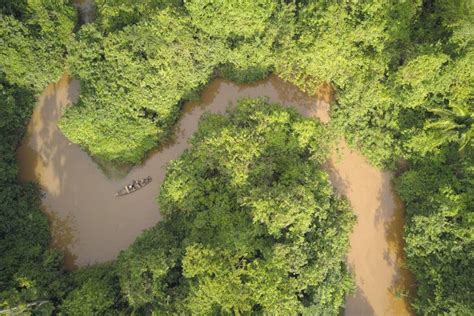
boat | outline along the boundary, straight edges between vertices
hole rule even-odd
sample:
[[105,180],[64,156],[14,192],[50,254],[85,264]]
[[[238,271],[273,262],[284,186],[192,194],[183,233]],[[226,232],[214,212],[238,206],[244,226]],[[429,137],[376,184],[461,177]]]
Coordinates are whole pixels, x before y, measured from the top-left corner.
[[152,178],[149,176],[141,180],[133,180],[133,182],[132,183],[127,185],[118,191],[116,192],[115,196],[117,197],[126,195],[137,191],[142,188],[148,184],[152,181]]

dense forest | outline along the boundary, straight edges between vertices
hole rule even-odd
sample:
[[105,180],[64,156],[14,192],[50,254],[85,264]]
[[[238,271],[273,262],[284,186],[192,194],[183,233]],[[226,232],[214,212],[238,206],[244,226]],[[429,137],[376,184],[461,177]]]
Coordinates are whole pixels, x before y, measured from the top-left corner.
[[73,40],[73,33],[76,17],[75,10],[64,1],[1,1],[0,7],[0,172],[0,309],[19,306],[19,310],[26,309],[26,304],[32,304],[32,308],[38,305],[44,313],[52,312],[64,296],[68,288],[62,266],[62,253],[49,247],[50,239],[47,219],[40,208],[40,192],[33,183],[21,184],[17,181],[18,169],[16,163],[15,151],[20,142],[34,105],[36,96],[51,82],[57,81],[64,70],[67,48]]
[[[228,314],[235,313],[338,314],[346,294],[353,289],[353,282],[344,265],[350,230],[355,220],[346,202],[335,196],[327,175],[321,168],[331,145],[327,142],[329,130],[344,136],[351,146],[362,152],[373,165],[399,171],[395,183],[407,211],[405,234],[407,265],[416,278],[416,295],[410,300],[416,314],[474,314],[474,125],[474,6],[470,0],[356,1],[283,1],[271,0],[237,1],[95,0],[95,22],[79,26],[76,11],[68,0],[5,0],[0,5],[0,309],[43,313],[88,314],[127,313]],[[313,95],[324,82],[334,87],[330,128],[262,99],[244,100],[226,114],[204,116],[189,148],[178,160],[171,162],[157,200],[165,219],[139,237],[116,261],[68,272],[63,269],[61,252],[51,249],[47,218],[41,211],[40,189],[33,183],[19,183],[15,154],[40,91],[66,71],[81,81],[80,101],[65,112],[59,125],[66,136],[98,160],[120,165],[136,164],[171,136],[185,101],[198,98],[200,90],[213,78],[222,77],[239,82],[252,82],[273,73]]]

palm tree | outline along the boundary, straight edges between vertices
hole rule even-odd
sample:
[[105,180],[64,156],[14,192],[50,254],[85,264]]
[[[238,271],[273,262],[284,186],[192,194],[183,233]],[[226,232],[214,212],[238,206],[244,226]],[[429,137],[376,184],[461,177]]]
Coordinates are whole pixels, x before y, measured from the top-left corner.
[[431,130],[435,132],[436,141],[432,147],[436,147],[447,142],[454,141],[459,144],[459,150],[461,151],[468,145],[470,145],[473,140],[474,132],[474,112],[469,109],[467,105],[458,106],[452,104],[450,109],[434,108],[428,110],[437,116],[437,118],[431,120],[425,125],[425,129]]

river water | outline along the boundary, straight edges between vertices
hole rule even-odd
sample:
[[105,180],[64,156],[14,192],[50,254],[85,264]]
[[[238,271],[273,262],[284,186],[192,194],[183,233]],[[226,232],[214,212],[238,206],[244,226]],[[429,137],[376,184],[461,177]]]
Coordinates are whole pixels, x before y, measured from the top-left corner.
[[[187,141],[197,128],[200,116],[206,111],[224,113],[228,105],[236,102],[238,98],[265,96],[271,101],[294,107],[304,116],[317,117],[324,122],[329,122],[327,96],[318,98],[305,95],[294,86],[273,76],[253,84],[240,85],[220,79],[214,80],[205,88],[199,101],[186,103],[173,140],[150,155],[143,164],[132,168],[125,177],[116,179],[107,177],[102,170],[80,147],[69,142],[58,128],[57,123],[65,107],[77,101],[80,89],[79,83],[65,75],[59,82],[48,86],[39,98],[22,144],[17,153],[20,169],[20,178],[24,181],[37,181],[46,194],[43,200],[43,208],[50,218],[53,246],[64,251],[66,267],[71,268],[113,260],[121,250],[126,249],[143,230],[156,224],[160,219],[159,207],[155,201],[165,174],[165,168],[170,160],[177,159],[188,146]],[[406,298],[396,294],[400,291],[404,292],[412,283],[409,273],[403,268],[403,241],[402,236],[404,219],[403,206],[392,189],[390,173],[381,171],[373,167],[358,153],[350,150],[342,140],[326,166],[336,191],[350,201],[358,220],[350,239],[351,247],[347,260],[349,268],[355,275],[357,290],[354,296],[348,297],[345,311],[346,315],[406,315],[410,314]],[[142,178],[151,175],[154,182],[137,192],[117,199],[113,194],[133,179]]]

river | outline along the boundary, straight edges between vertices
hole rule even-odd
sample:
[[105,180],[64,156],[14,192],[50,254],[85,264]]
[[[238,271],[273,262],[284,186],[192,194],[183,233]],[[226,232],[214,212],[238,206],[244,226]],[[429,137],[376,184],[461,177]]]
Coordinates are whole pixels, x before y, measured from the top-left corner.
[[[241,97],[251,97],[266,96],[271,101],[294,107],[304,116],[317,117],[324,122],[329,122],[327,99],[307,96],[292,85],[274,76],[252,84],[237,84],[220,79],[213,80],[204,90],[199,101],[186,103],[176,129],[175,137],[163,147],[150,155],[142,165],[135,166],[123,178],[109,178],[79,146],[69,142],[58,128],[57,123],[65,107],[77,101],[80,90],[79,82],[64,75],[59,82],[48,86],[39,98],[28,127],[26,135],[17,154],[20,170],[20,178],[24,181],[37,181],[46,194],[43,200],[43,208],[50,220],[53,246],[65,251],[65,264],[69,269],[115,259],[121,250],[126,249],[143,230],[156,224],[161,218],[158,205],[155,200],[165,175],[165,168],[170,160],[177,159],[188,146],[187,141],[196,130],[200,116],[206,111],[224,113],[228,105],[234,103]],[[407,299],[396,292],[405,291],[413,283],[409,273],[403,267],[403,233],[404,213],[403,206],[392,188],[391,174],[374,168],[358,153],[349,149],[342,140],[326,165],[336,191],[350,201],[358,220],[350,239],[351,248],[347,260],[349,268],[355,275],[357,290],[355,295],[347,298],[345,315],[410,315]],[[135,193],[119,199],[114,196],[114,192],[133,179],[143,178],[149,175],[153,177],[153,183]]]

